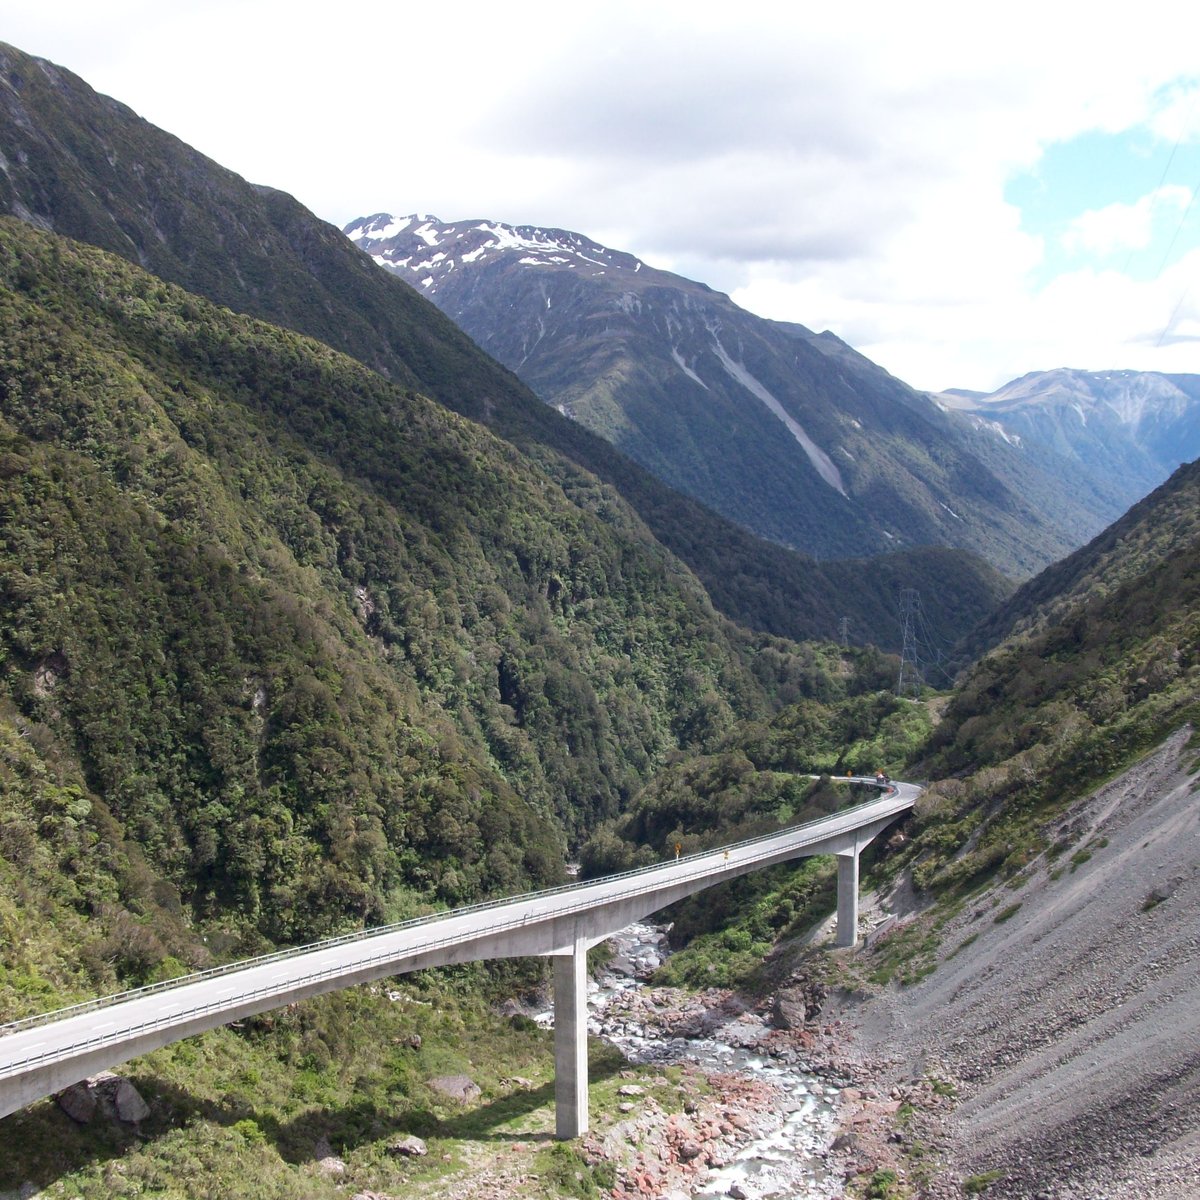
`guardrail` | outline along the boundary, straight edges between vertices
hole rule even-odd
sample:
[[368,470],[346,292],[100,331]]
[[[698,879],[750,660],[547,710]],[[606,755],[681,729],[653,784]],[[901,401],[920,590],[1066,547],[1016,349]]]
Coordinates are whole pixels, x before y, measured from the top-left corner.
[[[827,816],[716,848],[605,877],[479,903],[283,950],[32,1016],[0,1026],[0,1037],[193,986],[197,984],[360,942],[437,924],[470,914],[520,905],[558,895],[579,895],[622,880],[633,880],[653,873],[670,872],[672,882],[687,882],[709,875],[710,870],[678,873],[679,867],[720,856],[751,848],[773,841],[788,843],[800,835],[818,833],[829,837],[851,830],[861,823],[857,818],[865,809],[883,807],[880,816],[888,815],[888,807],[878,799]],[[231,1000],[250,1001],[270,993],[361,970],[398,957],[395,946],[386,951],[323,968],[282,981],[167,1014],[107,1035],[99,1035],[37,1055],[31,1055],[0,1067],[0,1077],[8,1077],[49,1058],[59,1058],[74,1051],[98,1047],[110,1041],[127,1041],[131,1034],[158,1029],[228,1006]],[[486,929],[474,929],[420,943],[404,950],[408,958],[530,924],[529,912],[519,919],[490,923]],[[564,905],[536,915],[536,925],[591,907],[584,902]],[[623,894],[636,897],[656,889],[645,885]],[[856,777],[847,781],[876,785],[874,780]],[[909,805],[897,805],[896,814]]]

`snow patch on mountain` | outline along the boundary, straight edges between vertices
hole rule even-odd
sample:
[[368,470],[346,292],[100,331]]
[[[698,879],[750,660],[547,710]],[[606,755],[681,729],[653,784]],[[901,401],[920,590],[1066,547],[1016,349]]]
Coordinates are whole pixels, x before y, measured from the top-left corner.
[[[611,270],[638,272],[643,264],[633,256],[605,248],[578,234],[560,230],[528,226],[516,227],[493,221],[443,222],[432,216],[414,215],[398,218],[385,213],[348,224],[343,232],[378,263],[397,273],[418,275],[444,260],[431,277],[435,285],[439,271],[449,271],[456,260],[464,264],[481,264],[502,255],[513,255],[522,266],[554,265],[602,276]],[[439,248],[442,258],[423,258],[424,249]]]
[[776,397],[741,364],[730,357],[714,332],[713,337],[714,351],[728,374],[761,401],[788,429],[805,452],[811,464],[825,482],[843,496],[847,495],[840,472],[829,456],[808,435],[801,425],[790,416]]

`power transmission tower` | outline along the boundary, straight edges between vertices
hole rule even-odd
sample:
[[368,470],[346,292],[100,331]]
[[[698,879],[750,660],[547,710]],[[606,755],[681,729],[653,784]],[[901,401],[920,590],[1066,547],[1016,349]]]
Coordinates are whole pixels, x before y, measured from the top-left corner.
[[849,618],[845,616],[840,619],[839,627],[841,648],[848,649],[849,643],[848,638]]
[[923,683],[917,652],[917,627],[920,620],[920,594],[916,589],[906,588],[900,592],[900,612],[903,622],[902,652],[896,694],[901,697],[908,691],[918,696]]

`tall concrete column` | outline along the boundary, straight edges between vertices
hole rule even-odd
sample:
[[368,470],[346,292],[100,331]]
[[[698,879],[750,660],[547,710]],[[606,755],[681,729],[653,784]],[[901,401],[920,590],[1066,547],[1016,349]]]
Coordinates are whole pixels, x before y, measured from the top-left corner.
[[859,871],[859,853],[856,847],[852,852],[838,853],[838,880],[836,946],[841,947],[854,947],[857,942]]
[[554,969],[555,1074],[556,1137],[561,1140],[574,1139],[588,1130],[588,1083],[586,985],[586,943],[577,939],[573,952],[553,955]]

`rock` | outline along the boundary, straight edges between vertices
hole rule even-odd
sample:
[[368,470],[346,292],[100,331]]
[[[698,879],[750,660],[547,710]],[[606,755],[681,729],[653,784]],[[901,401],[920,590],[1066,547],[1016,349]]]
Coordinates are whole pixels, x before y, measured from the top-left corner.
[[61,1109],[73,1120],[81,1124],[87,1124],[95,1115],[98,1104],[96,1096],[85,1081],[74,1085],[59,1093],[55,1098]]
[[735,1182],[729,1186],[727,1193],[733,1200],[749,1200],[750,1193],[739,1183]]
[[134,1086],[127,1080],[122,1078],[117,1081],[114,1099],[117,1116],[123,1122],[136,1124],[147,1118],[151,1111],[148,1105]]
[[425,1142],[420,1138],[414,1135],[407,1135],[389,1144],[385,1149],[388,1154],[401,1157],[418,1157],[427,1155],[427,1147]]
[[463,1103],[468,1103],[478,1098],[481,1094],[481,1090],[467,1075],[459,1074],[432,1077],[428,1082],[430,1088],[444,1097]]
[[688,1140],[681,1143],[677,1151],[678,1157],[681,1162],[688,1162],[698,1157],[702,1152],[702,1148],[698,1143]]
[[320,1159],[317,1163],[318,1169],[323,1173],[332,1176],[339,1176],[345,1173],[347,1169],[347,1164],[339,1157],[331,1155]]
[[102,1109],[110,1115],[125,1123],[137,1124],[150,1115],[151,1109],[131,1082],[111,1072],[101,1072],[75,1087],[86,1086]]
[[644,1094],[644,1088],[635,1084],[627,1084],[621,1086],[618,1090],[618,1094],[622,1096],[640,1096]]
[[772,1024],[779,1030],[798,1030],[819,1015],[827,993],[826,988],[820,983],[810,982],[800,986],[784,987],[777,992],[772,1002],[771,1015]]

